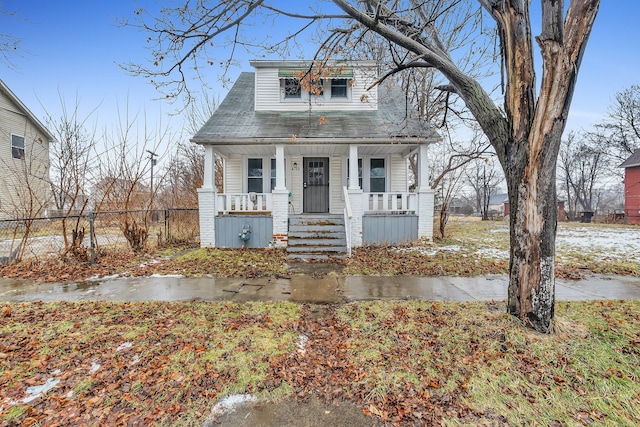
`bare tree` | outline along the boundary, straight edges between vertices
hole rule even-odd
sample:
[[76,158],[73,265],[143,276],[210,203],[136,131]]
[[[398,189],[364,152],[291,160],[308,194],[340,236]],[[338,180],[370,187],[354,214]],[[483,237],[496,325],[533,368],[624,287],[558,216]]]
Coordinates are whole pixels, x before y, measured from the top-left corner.
[[[85,236],[85,229],[81,225],[81,217],[88,208],[89,198],[88,196],[92,170],[96,160],[95,154],[96,142],[95,128],[87,129],[87,123],[95,112],[95,109],[84,117],[80,117],[79,108],[79,102],[77,98],[74,105],[71,109],[67,108],[66,102],[60,97],[62,112],[60,118],[54,118],[51,114],[47,114],[46,122],[49,128],[53,130],[56,140],[50,146],[51,172],[51,180],[50,185],[57,216],[61,216],[62,232],[65,248],[64,255],[71,253],[77,256],[87,256],[81,247]],[[69,225],[71,228],[69,236]]]
[[596,130],[591,134],[591,138],[596,138],[602,141],[606,141],[608,147],[606,154],[619,164],[625,160],[633,153],[635,149],[640,148],[640,85],[635,84],[620,92],[616,93],[613,104],[609,107],[609,111],[606,118],[596,126]]
[[[12,57],[18,54],[21,41],[19,38],[7,33],[0,33],[0,61],[12,70],[15,66]],[[16,19],[17,15],[15,12],[4,10],[0,10],[0,17],[6,17],[10,19]],[[3,5],[0,2],[0,9]]]
[[[440,208],[439,225],[440,236],[444,239],[448,217],[448,207],[453,197],[460,192],[466,173],[468,165],[486,154],[490,147],[482,133],[476,131],[468,141],[458,142],[450,133],[445,133],[442,142],[436,145],[431,149],[429,170],[433,173],[430,178],[431,188],[435,190],[439,197]],[[417,169],[417,165],[410,161],[410,168]]]
[[[198,196],[197,189],[201,187],[204,179],[204,149],[202,145],[182,142],[177,145],[176,150],[167,164],[165,184],[158,196],[159,202],[164,206],[198,207]],[[186,132],[188,137],[195,135],[216,110],[218,102],[213,96],[209,96],[204,89],[198,100],[190,103],[186,111]],[[222,158],[216,154],[215,159],[215,184],[219,192],[223,191],[224,166]]]
[[118,111],[119,125],[112,134],[106,133],[104,139],[106,150],[101,155],[97,170],[97,181],[94,187],[93,197],[97,211],[112,210],[118,211],[119,226],[131,249],[135,251],[143,250],[146,246],[153,215],[157,190],[162,187],[165,178],[164,174],[155,174],[153,183],[147,181],[153,162],[147,155],[148,151],[158,154],[160,159],[164,157],[159,151],[162,146],[173,139],[173,134],[160,123],[157,129],[148,129],[146,117],[130,114],[127,107],[124,112]]
[[176,152],[169,160],[163,187],[158,195],[158,200],[161,206],[168,207],[198,207],[198,196],[197,189],[202,186],[204,175],[204,150],[201,146],[189,143],[179,143]]
[[[236,47],[245,21],[261,13],[300,18],[302,27],[315,25],[321,19],[331,20],[330,34],[324,45],[335,46],[337,41],[344,46],[358,42],[364,33],[376,33],[388,41],[390,47],[403,54],[397,57],[403,60],[391,72],[413,67],[436,68],[449,82],[441,88],[460,97],[483,130],[493,146],[505,173],[510,201],[510,275],[507,311],[542,333],[550,330],[555,304],[555,234],[557,217],[555,177],[557,156],[582,58],[600,4],[600,0],[571,0],[567,10],[562,0],[542,0],[541,34],[535,37],[540,50],[542,75],[541,84],[536,86],[532,29],[529,0],[478,0],[479,4],[495,22],[500,42],[497,54],[503,74],[504,94],[502,106],[497,105],[479,80],[465,72],[465,64],[455,58],[465,57],[448,50],[443,42],[448,34],[438,32],[432,16],[426,18],[417,12],[418,1],[409,0],[386,3],[375,0],[331,0],[345,15],[316,13],[308,14],[278,9],[262,0],[219,1],[211,6],[187,2],[174,9],[165,9],[148,24],[143,20],[138,21],[140,27],[150,32],[155,63],[153,67],[131,66],[129,70],[152,78],[158,85],[175,83],[173,94],[185,87],[185,63],[192,60],[198,64],[218,60],[207,56],[210,44],[215,37],[231,33],[231,45]],[[448,13],[468,9],[469,1],[460,0],[452,2],[439,2],[441,7],[435,17],[442,18]],[[332,56],[335,51],[323,47],[322,51]],[[336,26],[336,20],[343,20],[344,25]],[[471,42],[466,48],[473,50]]]
[[486,153],[486,155],[475,161],[471,167],[467,168],[465,173],[467,184],[472,188],[475,199],[476,210],[480,213],[483,220],[489,220],[489,209],[491,197],[497,193],[500,185],[505,178],[497,164],[495,154],[491,153]]
[[585,211],[595,211],[598,195],[596,189],[608,165],[605,159],[605,151],[607,147],[602,142],[597,135],[578,134],[570,132],[564,142],[559,154],[559,169],[561,173],[561,181],[564,185],[567,196],[567,204],[569,208],[569,218],[575,218],[578,206]]

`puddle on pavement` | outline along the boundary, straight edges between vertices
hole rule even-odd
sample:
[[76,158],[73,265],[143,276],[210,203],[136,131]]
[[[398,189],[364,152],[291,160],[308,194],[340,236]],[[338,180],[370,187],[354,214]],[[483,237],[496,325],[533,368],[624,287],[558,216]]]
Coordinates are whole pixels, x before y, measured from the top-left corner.
[[342,427],[379,426],[375,419],[364,415],[363,410],[351,402],[343,402],[338,406],[324,403],[317,398],[312,396],[308,401],[304,402],[291,399],[287,399],[277,402],[260,402],[253,404],[245,404],[237,407],[234,412],[224,414],[214,419],[208,420],[204,427],[222,426],[227,427],[251,426],[258,427],[285,427],[289,426],[304,427],[323,427],[327,426]]

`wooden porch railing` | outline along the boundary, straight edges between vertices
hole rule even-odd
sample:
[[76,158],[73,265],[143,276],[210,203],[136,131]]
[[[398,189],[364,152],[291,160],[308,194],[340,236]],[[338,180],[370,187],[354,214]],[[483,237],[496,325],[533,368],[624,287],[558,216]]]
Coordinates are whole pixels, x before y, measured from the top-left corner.
[[272,198],[270,193],[239,193],[235,194],[225,193],[217,194],[216,207],[218,214],[239,213],[255,213],[268,212],[272,211]]
[[364,201],[363,206],[365,212],[391,212],[414,213],[417,208],[417,194],[413,193],[363,193]]

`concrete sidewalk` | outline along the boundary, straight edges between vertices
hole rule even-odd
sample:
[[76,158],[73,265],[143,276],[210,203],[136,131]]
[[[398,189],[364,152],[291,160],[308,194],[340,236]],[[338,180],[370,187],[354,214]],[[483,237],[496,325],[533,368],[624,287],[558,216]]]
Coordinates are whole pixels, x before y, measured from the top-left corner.
[[[231,300],[236,301],[287,301],[317,303],[338,303],[351,301],[408,299],[423,300],[464,301],[503,300],[507,298],[508,277],[503,275],[474,277],[357,276],[346,276],[333,273],[317,278],[302,274],[295,274],[285,278],[262,278],[256,279],[158,276],[127,278],[106,278],[82,282],[43,284],[16,280],[0,279],[0,301],[12,302],[29,301],[70,301],[93,300],[116,301],[184,301],[192,300],[215,301]],[[640,299],[640,278],[625,276],[592,276],[579,281],[556,280],[556,300]]]

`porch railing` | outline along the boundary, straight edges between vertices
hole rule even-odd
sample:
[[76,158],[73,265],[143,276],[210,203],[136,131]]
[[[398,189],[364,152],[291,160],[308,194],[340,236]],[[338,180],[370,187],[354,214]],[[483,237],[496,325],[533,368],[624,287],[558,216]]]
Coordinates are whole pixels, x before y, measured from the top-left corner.
[[272,198],[270,193],[239,193],[235,194],[225,193],[217,194],[216,207],[219,214],[236,213],[255,213],[268,212],[272,211]]
[[401,213],[415,212],[417,208],[417,194],[413,193],[363,193],[364,201],[364,212],[396,212]]

